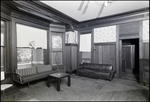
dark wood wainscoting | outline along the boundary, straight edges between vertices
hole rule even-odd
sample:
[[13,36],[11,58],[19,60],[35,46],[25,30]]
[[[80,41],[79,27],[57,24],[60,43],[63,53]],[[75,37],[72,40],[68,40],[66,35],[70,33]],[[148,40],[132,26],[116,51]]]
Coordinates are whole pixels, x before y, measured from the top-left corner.
[[77,68],[77,44],[65,44],[66,46],[66,70],[73,70]]

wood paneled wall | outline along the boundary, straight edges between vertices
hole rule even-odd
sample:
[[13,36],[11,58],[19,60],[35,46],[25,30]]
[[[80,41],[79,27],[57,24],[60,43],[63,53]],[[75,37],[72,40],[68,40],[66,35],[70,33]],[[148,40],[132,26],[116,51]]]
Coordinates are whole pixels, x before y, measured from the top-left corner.
[[149,42],[143,42],[143,59],[149,59]]
[[66,44],[66,70],[73,70],[77,68],[77,44]]
[[126,39],[139,38],[139,22],[137,21],[138,22],[133,22],[122,24],[119,25],[119,38],[122,39]]
[[95,59],[94,57],[94,63],[105,64],[111,64],[112,65],[114,70],[116,70],[116,43],[110,43],[112,44],[108,43],[110,44],[95,44],[95,48],[96,50],[94,54]]

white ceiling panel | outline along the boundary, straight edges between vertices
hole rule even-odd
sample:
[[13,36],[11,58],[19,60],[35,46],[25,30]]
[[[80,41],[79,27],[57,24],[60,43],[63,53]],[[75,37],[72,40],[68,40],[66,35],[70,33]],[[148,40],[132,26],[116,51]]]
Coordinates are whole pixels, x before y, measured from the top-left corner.
[[[59,11],[80,22],[83,21],[99,18],[100,18],[113,15],[119,14],[132,11],[138,10],[140,9],[149,7],[149,1],[112,1],[112,3],[108,4],[108,6],[103,9],[99,17],[98,15],[100,10],[102,6],[105,1],[88,1],[90,2],[86,1],[40,1],[51,7]],[[86,6],[87,6],[86,12],[83,14],[82,14]],[[80,6],[83,7],[79,10],[78,10]],[[81,6],[81,4],[82,4],[84,5]]]

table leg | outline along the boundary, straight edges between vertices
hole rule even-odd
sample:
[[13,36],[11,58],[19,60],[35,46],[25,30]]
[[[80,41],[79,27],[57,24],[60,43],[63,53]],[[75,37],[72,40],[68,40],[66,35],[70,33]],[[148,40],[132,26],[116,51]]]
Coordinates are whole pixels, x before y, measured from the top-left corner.
[[48,77],[48,87],[50,87],[51,86],[50,77],[49,75]]
[[71,77],[70,79],[71,76],[69,74],[68,79],[68,86],[71,86]]
[[60,91],[60,79],[57,79],[57,91]]

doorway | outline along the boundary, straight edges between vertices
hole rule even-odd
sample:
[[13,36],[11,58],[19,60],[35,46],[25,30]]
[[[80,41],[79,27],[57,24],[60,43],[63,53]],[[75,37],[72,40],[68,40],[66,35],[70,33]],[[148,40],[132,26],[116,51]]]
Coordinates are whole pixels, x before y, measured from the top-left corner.
[[120,57],[121,61],[120,59],[121,65],[121,78],[129,80],[135,80],[139,82],[139,38],[135,38],[137,39],[122,39],[121,42],[121,59]]

